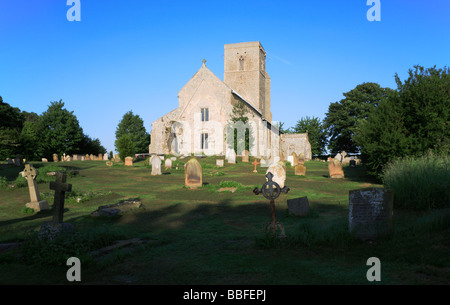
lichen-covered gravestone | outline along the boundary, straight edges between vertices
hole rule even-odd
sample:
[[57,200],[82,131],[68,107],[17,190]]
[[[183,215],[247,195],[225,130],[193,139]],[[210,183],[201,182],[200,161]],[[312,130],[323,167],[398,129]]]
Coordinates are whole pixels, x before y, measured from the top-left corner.
[[202,185],[202,168],[199,162],[194,158],[190,160],[185,164],[185,186],[190,188],[194,188],[201,187]]
[[329,163],[328,165],[329,173],[330,178],[344,178],[344,174],[342,166],[340,161],[336,159],[332,159]]
[[365,188],[367,189],[354,190],[349,192],[349,232],[354,234],[355,236],[364,240],[371,239],[375,239],[381,235],[387,234],[391,232],[392,228],[393,198],[393,191],[380,188]]
[[133,164],[133,158],[131,157],[126,157],[125,160],[125,166],[131,166],[132,168]]
[[306,175],[306,167],[304,165],[300,164],[299,163],[296,167],[295,165],[295,175],[299,175],[304,176]]
[[39,172],[30,164],[26,164],[24,170],[21,174],[27,181],[29,190],[30,198],[30,202],[26,204],[26,207],[30,208],[36,211],[46,210],[50,209],[49,208],[48,202],[40,199],[40,195],[37,184],[35,180]]
[[266,176],[269,172],[271,172],[273,176],[272,180],[277,183],[282,189],[285,185],[286,175],[286,170],[280,163],[277,163],[270,165],[266,172]]
[[160,157],[156,155],[152,155],[152,156],[150,159],[150,163],[152,167],[151,175],[153,176],[162,175],[161,168],[161,159]]

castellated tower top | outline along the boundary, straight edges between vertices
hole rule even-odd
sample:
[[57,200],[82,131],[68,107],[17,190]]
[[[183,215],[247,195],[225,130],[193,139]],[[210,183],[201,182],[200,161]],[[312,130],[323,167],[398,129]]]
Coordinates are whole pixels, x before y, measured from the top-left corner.
[[266,53],[259,41],[254,42],[248,42],[232,44],[228,44],[224,46],[225,51],[224,56],[224,82],[243,97],[257,109],[261,112],[266,120],[271,121],[272,118],[270,108],[270,78],[266,71]]

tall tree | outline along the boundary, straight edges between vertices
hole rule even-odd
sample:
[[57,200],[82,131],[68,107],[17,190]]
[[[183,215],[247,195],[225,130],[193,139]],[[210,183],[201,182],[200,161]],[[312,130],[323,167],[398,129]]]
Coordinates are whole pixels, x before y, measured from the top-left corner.
[[127,135],[129,140],[131,141],[132,145],[125,145],[125,147],[132,148],[132,150],[128,152],[130,156],[139,153],[147,152],[149,150],[150,140],[150,135],[145,129],[143,120],[141,119],[139,115],[134,115],[131,110],[124,115],[122,119],[119,123],[116,130],[116,138],[115,145],[116,149],[121,156],[121,150],[124,146],[125,141],[125,140],[118,141],[124,136]]
[[236,153],[242,153],[238,149],[238,147],[242,147],[246,150],[250,151],[250,148],[254,139],[253,140],[252,132],[251,128],[245,128],[244,134],[244,138],[239,138],[238,128],[241,121],[245,126],[249,121],[249,117],[248,119],[249,112],[247,107],[243,101],[239,100],[233,105],[232,112],[230,116],[230,120],[227,126],[227,135],[234,134],[234,140],[233,147]]
[[83,132],[76,117],[73,112],[64,108],[64,104],[61,99],[59,102],[52,102],[46,112],[41,115],[40,126],[41,133],[40,138],[44,156],[50,157],[53,153],[62,154],[72,154],[80,152],[80,147],[83,137]]
[[308,136],[311,147],[311,152],[313,156],[316,155],[316,156],[323,155],[326,153],[327,136],[327,132],[325,128],[322,120],[317,117],[311,117],[306,116],[306,117],[300,119],[297,123],[292,129],[294,133],[304,133],[308,132]]
[[4,102],[0,95],[0,159],[3,160],[8,157],[10,158],[15,157],[16,153],[20,153],[20,140],[19,138],[21,130],[23,126],[23,116],[18,108],[15,108]]
[[354,141],[354,137],[356,125],[359,120],[365,120],[373,109],[378,105],[381,100],[385,99],[392,90],[388,88],[383,88],[379,85],[375,83],[364,83],[357,86],[349,92],[343,93],[345,98],[336,103],[331,103],[324,119],[325,127],[328,131],[329,142],[328,147],[333,154],[344,150],[347,152],[359,152],[360,147]]
[[415,70],[409,70],[409,78],[402,83],[396,73],[395,77],[398,88],[396,92],[390,94],[388,98],[380,103],[370,115],[366,121],[358,123],[355,140],[361,148],[362,157],[370,172],[374,175],[381,177],[384,165],[396,158],[409,156],[416,157],[422,155],[430,150],[439,154],[449,154],[450,146],[450,68],[436,69],[436,67],[425,69],[420,66],[415,66]]

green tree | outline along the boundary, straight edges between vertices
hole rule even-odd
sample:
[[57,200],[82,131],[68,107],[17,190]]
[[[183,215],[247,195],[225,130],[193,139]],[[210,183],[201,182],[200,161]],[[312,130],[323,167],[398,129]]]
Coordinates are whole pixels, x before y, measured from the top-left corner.
[[22,156],[28,160],[40,161],[41,156],[43,155],[43,151],[40,138],[41,131],[40,126],[40,117],[35,113],[28,113],[24,111],[22,113],[25,119],[20,135],[20,139],[21,149]]
[[326,154],[327,136],[327,131],[324,126],[324,123],[319,118],[315,117],[311,117],[306,116],[306,117],[300,119],[297,123],[292,129],[294,133],[304,133],[308,132],[308,136],[311,147],[311,154],[317,156]]
[[415,66],[415,70],[409,70],[409,78],[402,83],[396,73],[395,77],[398,89],[389,95],[387,99],[382,101],[370,115],[367,120],[358,122],[355,140],[361,148],[362,158],[371,174],[381,177],[385,165],[400,157],[418,157],[429,151],[439,154],[449,154],[450,144],[450,69],[439,69],[433,68],[425,69],[419,66]]
[[133,142],[131,137],[127,134],[124,134],[118,138],[115,142],[116,149],[118,152],[121,160],[125,160],[125,158],[130,156],[133,157],[136,151],[136,149]]
[[21,114],[20,109],[12,107],[8,104],[4,102],[0,95],[0,159],[3,160],[6,158],[10,158],[15,157],[16,153],[20,153],[20,133],[22,129],[23,125],[23,115]]
[[330,104],[328,111],[324,120],[325,127],[328,131],[328,147],[333,154],[343,151],[357,153],[360,148],[355,142],[353,137],[356,131],[355,129],[358,121],[367,119],[368,116],[379,103],[379,102],[387,97],[392,90],[388,88],[383,88],[379,85],[375,83],[364,83],[357,86],[349,92],[343,93],[345,98],[337,102]]
[[55,153],[61,155],[65,153],[68,154],[80,153],[80,145],[83,139],[83,131],[79,124],[78,120],[72,111],[69,111],[64,108],[64,104],[61,99],[59,102],[52,102],[46,112],[41,115],[40,126],[41,133],[40,136],[40,140],[42,147],[43,154],[49,158]]
[[[143,120],[141,119],[139,115],[134,115],[131,110],[124,115],[122,119],[119,123],[117,127],[115,135],[116,135],[115,147],[119,154],[122,159],[123,152],[121,152],[121,149],[127,148],[126,151],[129,154],[126,156],[132,156],[137,153],[148,152],[149,148],[150,140],[150,135],[145,129]],[[125,144],[128,140],[125,140],[129,139],[133,145]],[[129,137],[122,137],[126,135]],[[131,148],[131,151],[127,150]]]

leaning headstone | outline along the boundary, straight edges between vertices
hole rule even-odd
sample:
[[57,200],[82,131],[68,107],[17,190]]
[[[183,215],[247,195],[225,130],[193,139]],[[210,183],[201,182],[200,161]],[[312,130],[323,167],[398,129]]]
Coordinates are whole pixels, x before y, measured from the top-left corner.
[[26,207],[30,208],[36,211],[46,210],[50,209],[49,208],[48,202],[40,199],[40,195],[37,184],[35,180],[38,174],[38,172],[33,166],[29,164],[25,164],[25,168],[23,172],[21,172],[22,177],[26,178],[28,185],[30,197],[30,202],[26,204]]
[[46,222],[41,226],[39,234],[41,237],[44,236],[51,239],[57,234],[61,232],[69,232],[74,230],[71,224],[63,222],[64,205],[65,197],[65,192],[71,192],[72,188],[72,185],[66,183],[66,173],[57,172],[56,177],[56,182],[50,182],[50,189],[55,191],[55,194],[53,207],[54,213],[52,222]]
[[152,168],[151,175],[153,176],[162,175],[161,168],[161,159],[156,155],[152,155],[151,159],[150,157],[150,161]]
[[292,214],[296,216],[305,216],[309,215],[310,211],[310,209],[309,202],[307,197],[303,197],[299,198],[291,199],[287,200],[288,210],[290,214]]
[[354,190],[349,192],[349,232],[364,240],[371,239],[375,239],[381,235],[385,235],[390,233],[392,229],[393,197],[393,191],[380,188],[369,188],[365,189]]
[[194,188],[201,187],[202,185],[202,168],[199,162],[194,158],[190,159],[185,165],[185,186],[190,188]]
[[330,178],[344,178],[344,174],[342,166],[340,161],[336,159],[332,159],[329,163],[328,165],[329,173]]
[[236,162],[236,154],[234,150],[235,149],[229,149],[227,153],[227,162],[233,164],[237,163]]
[[244,150],[242,153],[242,162],[244,162],[248,163],[249,161],[249,152],[248,150]]
[[304,176],[306,175],[306,167],[304,165],[300,164],[298,164],[295,168],[295,175],[299,175]]
[[165,170],[173,168],[172,167],[172,160],[170,159],[166,159],[165,162]]
[[222,159],[217,159],[216,162],[216,166],[219,167],[224,167],[224,160]]
[[[268,172],[271,172],[273,175],[272,181],[273,181],[279,184],[280,188],[282,188],[285,186],[286,174],[286,170],[281,164],[277,163],[270,165],[266,172],[266,176]],[[267,177],[266,180],[268,180]]]
[[133,158],[131,157],[126,157],[125,160],[125,166],[133,166]]

